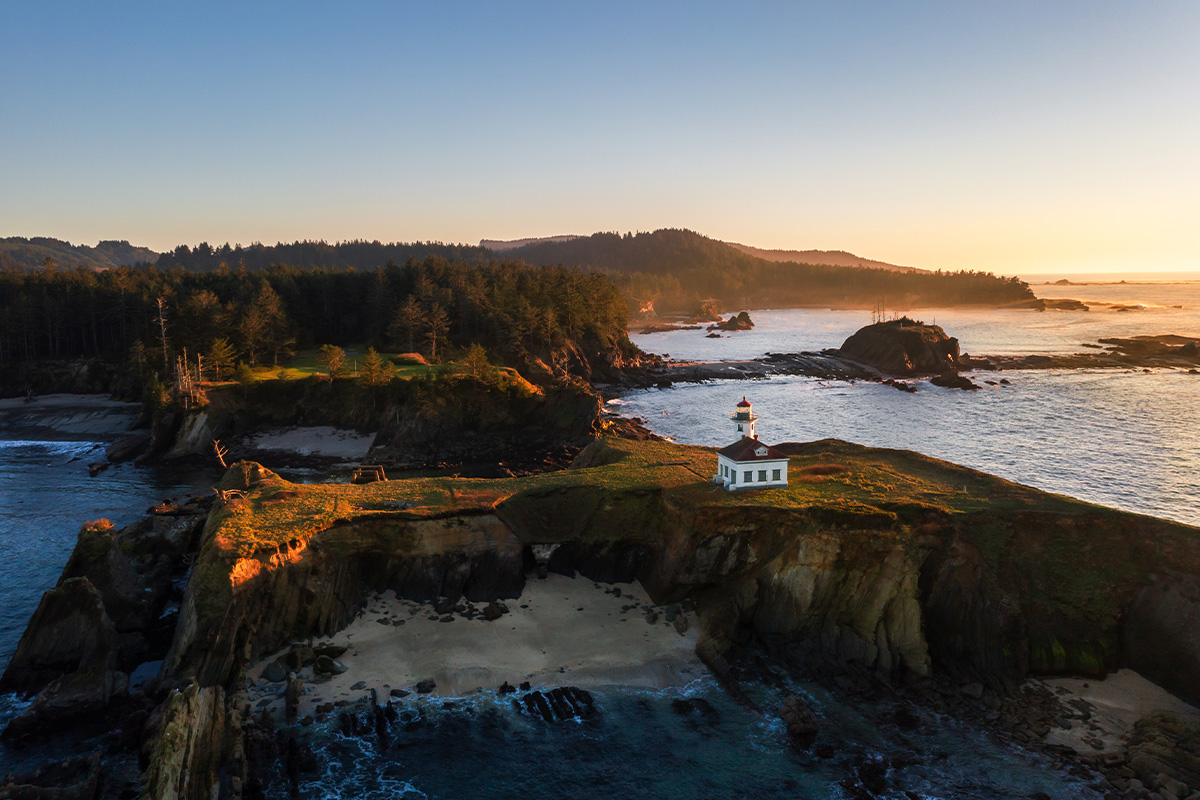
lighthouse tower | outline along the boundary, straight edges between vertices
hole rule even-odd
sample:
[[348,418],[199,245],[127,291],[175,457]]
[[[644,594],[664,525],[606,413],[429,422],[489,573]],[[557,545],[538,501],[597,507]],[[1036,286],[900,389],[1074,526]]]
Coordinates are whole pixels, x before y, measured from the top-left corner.
[[786,453],[760,442],[755,429],[757,420],[750,403],[744,396],[731,417],[737,438],[734,443],[717,451],[717,469],[712,480],[727,490],[756,489],[787,486],[789,459]]
[[745,437],[753,439],[758,439],[755,429],[756,422],[758,418],[752,409],[752,405],[745,396],[737,405],[735,411],[731,416],[738,439]]

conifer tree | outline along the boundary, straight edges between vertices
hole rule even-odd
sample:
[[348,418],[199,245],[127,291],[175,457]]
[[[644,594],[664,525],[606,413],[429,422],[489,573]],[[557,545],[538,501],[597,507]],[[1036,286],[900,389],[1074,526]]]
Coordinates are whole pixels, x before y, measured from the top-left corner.
[[214,371],[215,377],[219,379],[226,377],[230,374],[236,360],[236,351],[226,338],[221,337],[214,340],[208,351],[207,358],[209,364]]
[[332,381],[343,373],[345,368],[346,355],[343,349],[334,345],[326,344],[321,347],[318,356],[319,361],[325,365],[328,380]]
[[382,357],[375,348],[371,347],[367,352],[359,376],[362,382],[369,387],[382,386],[390,382],[394,375],[394,367]]

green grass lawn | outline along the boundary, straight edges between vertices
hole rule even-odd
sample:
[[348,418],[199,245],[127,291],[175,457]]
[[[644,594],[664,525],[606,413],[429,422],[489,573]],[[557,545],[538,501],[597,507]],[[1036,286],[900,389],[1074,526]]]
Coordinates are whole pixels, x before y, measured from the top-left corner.
[[[301,379],[317,374],[325,374],[325,365],[319,360],[319,350],[304,350],[296,353],[285,365],[275,366],[260,366],[255,368],[255,377],[259,380],[284,379]],[[406,379],[453,369],[454,363],[427,365],[413,364],[393,365],[397,377]],[[346,376],[353,376],[366,355],[366,347],[346,347]],[[391,359],[400,354],[389,352],[380,352],[381,356],[390,363]]]
[[[834,441],[812,443],[790,458],[788,487],[727,492],[710,481],[717,467],[714,449],[669,443],[606,438],[590,446],[578,468],[524,477],[491,479],[438,476],[401,479],[362,485],[336,484],[293,484],[269,472],[264,480],[252,480],[248,501],[231,509],[219,522],[217,547],[238,557],[297,538],[305,539],[337,519],[391,516],[412,519],[491,510],[504,506],[515,514],[560,504],[552,495],[562,498],[562,513],[569,514],[572,503],[597,502],[604,504],[639,503],[647,494],[668,493],[675,507],[762,507],[892,515],[908,510],[966,514],[988,510],[1033,510],[1071,513],[1096,507],[1065,497],[1046,493],[909,451],[874,449]],[[247,484],[234,468],[225,478],[224,488],[244,488]],[[413,505],[409,510],[396,511],[398,500]]]

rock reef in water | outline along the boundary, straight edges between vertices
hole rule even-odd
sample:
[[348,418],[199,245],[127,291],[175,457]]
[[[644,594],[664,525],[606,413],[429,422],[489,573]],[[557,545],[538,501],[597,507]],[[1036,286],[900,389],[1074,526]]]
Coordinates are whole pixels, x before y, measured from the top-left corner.
[[907,376],[937,374],[957,371],[961,366],[958,340],[947,335],[941,327],[903,317],[899,319],[872,324],[861,329],[849,337],[834,354],[843,358],[871,366],[887,374]]

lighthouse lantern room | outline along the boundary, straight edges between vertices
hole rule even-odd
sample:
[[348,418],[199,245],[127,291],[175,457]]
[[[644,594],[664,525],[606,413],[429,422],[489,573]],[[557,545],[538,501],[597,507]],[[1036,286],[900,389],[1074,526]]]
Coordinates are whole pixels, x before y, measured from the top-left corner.
[[747,437],[753,439],[757,439],[755,428],[758,417],[753,411],[751,404],[744,395],[742,400],[738,403],[735,411],[731,416],[738,438]]
[[717,452],[717,473],[712,480],[727,490],[786,486],[788,481],[788,456],[776,449],[760,442],[755,430],[757,418],[749,401],[744,396],[731,417],[739,440]]

